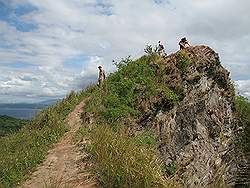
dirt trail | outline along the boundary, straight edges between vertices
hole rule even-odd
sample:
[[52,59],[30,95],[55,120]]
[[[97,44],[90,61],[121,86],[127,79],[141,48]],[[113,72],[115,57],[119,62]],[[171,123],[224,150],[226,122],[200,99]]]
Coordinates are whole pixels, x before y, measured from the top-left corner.
[[97,184],[92,175],[88,173],[86,169],[88,168],[89,164],[85,163],[88,156],[85,152],[84,154],[77,145],[73,144],[72,139],[77,131],[81,125],[80,115],[84,106],[84,101],[77,105],[73,112],[71,112],[65,121],[67,122],[70,127],[70,129],[53,148],[49,152],[43,164],[37,168],[37,170],[32,174],[31,179],[25,182],[22,187],[25,188],[42,188],[53,187],[60,188],[67,187],[88,188],[97,187]]

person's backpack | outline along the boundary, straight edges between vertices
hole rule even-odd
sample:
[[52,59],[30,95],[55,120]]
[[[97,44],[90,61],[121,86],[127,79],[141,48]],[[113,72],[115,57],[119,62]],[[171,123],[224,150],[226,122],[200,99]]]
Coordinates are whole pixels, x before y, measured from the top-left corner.
[[159,44],[159,49],[162,50],[164,49],[164,46],[161,44]]

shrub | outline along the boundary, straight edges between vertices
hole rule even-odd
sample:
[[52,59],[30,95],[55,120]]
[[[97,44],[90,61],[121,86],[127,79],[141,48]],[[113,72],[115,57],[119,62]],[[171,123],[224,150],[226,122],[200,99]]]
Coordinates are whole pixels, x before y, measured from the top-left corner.
[[180,51],[177,56],[178,60],[177,65],[176,63],[176,67],[182,71],[184,73],[187,67],[192,63],[189,57],[188,58],[188,54],[184,51]]
[[151,46],[153,45],[146,45],[144,51],[148,56],[157,55],[158,49],[158,47],[157,46],[153,47]]

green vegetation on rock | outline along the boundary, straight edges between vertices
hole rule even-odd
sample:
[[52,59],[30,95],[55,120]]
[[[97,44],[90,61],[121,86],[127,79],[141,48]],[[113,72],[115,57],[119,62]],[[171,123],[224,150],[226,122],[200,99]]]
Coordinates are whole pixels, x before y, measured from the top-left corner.
[[176,63],[176,67],[182,71],[183,72],[185,72],[186,68],[192,63],[189,57],[188,56],[187,52],[184,50],[183,50],[179,52],[177,56],[178,60],[177,65]]
[[87,104],[86,111],[94,115],[95,118],[100,120],[100,123],[104,121],[113,125],[129,117],[137,118],[146,112],[151,108],[156,108],[161,105],[157,104],[164,100],[169,106],[173,106],[173,104],[178,103],[179,97],[174,91],[166,87],[163,82],[161,82],[157,79],[156,72],[157,70],[149,63],[156,61],[160,56],[144,56],[134,61],[129,58],[125,58],[120,62],[116,64],[118,69],[115,73],[111,74],[108,78],[104,83],[102,88],[92,88],[92,92],[88,94],[90,94],[91,98]]

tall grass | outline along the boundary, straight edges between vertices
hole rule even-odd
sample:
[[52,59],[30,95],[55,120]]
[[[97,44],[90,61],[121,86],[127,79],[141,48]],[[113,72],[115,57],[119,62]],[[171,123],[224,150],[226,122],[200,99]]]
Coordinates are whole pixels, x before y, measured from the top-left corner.
[[167,185],[171,186],[167,182],[163,177],[162,172],[162,164],[156,154],[156,150],[152,143],[154,143],[153,138],[148,135],[141,136],[134,138],[130,138],[124,134],[113,131],[110,127],[106,126],[97,126],[90,131],[91,144],[88,150],[93,157],[95,162],[96,167],[95,169],[98,175],[103,187],[139,187],[137,188],[145,187],[166,187]]
[[240,138],[239,143],[245,152],[249,154],[250,152],[250,101],[246,98],[241,96],[237,96],[235,101],[238,118],[239,122],[238,121],[239,126],[241,126],[243,130],[243,131]]
[[50,148],[52,144],[57,142],[60,137],[66,132],[67,128],[64,122],[64,120],[67,116],[74,108],[87,94],[83,92],[76,93],[72,91],[66,98],[60,101],[54,105],[46,109],[41,112],[27,125],[20,131],[9,136],[0,139],[0,187],[12,187],[18,184],[26,179],[37,165],[43,161],[49,148]]

